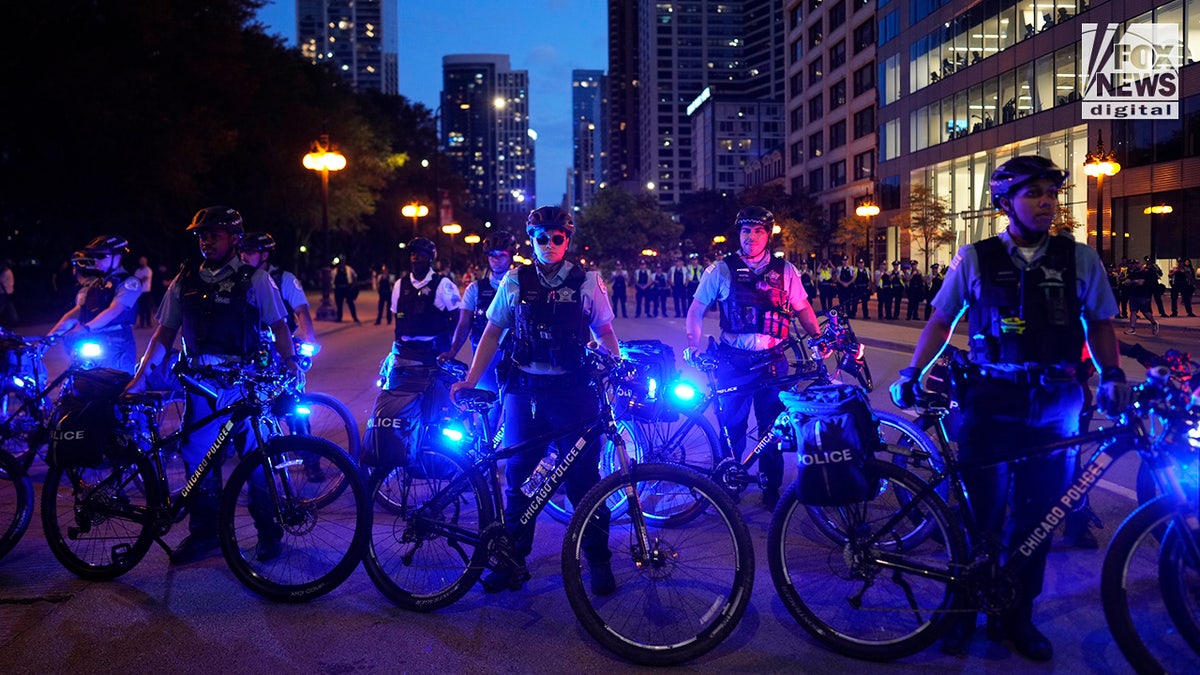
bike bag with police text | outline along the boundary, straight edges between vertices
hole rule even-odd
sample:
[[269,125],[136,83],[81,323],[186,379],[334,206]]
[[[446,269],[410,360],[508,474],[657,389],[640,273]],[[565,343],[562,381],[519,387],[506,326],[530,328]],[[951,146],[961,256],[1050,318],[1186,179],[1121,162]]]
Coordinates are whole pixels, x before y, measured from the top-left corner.
[[621,353],[623,357],[632,361],[638,365],[639,374],[637,382],[629,384],[630,393],[628,406],[618,406],[618,410],[626,410],[636,418],[644,421],[675,422],[680,414],[667,403],[666,389],[676,378],[678,374],[673,348],[659,340],[631,340],[620,342]]
[[118,440],[119,423],[116,402],[131,376],[126,372],[115,369],[100,368],[74,374],[74,391],[63,396],[56,405],[47,460],[51,466],[66,468],[101,466],[106,458],[126,459],[128,455],[121,450],[126,447]]
[[378,394],[362,440],[362,463],[369,466],[409,466],[415,449],[430,447],[440,439],[442,426],[456,418],[456,409],[450,400],[448,379],[440,376],[438,367],[405,366],[394,369],[389,379],[390,389],[381,390]]
[[822,506],[842,506],[871,499],[876,490],[876,480],[866,469],[867,460],[873,457],[880,444],[878,420],[871,409],[865,394],[861,389],[847,385],[813,385],[797,393],[783,391],[779,397],[787,408],[776,421],[776,431],[796,450],[798,470],[796,485],[798,499],[802,504]]

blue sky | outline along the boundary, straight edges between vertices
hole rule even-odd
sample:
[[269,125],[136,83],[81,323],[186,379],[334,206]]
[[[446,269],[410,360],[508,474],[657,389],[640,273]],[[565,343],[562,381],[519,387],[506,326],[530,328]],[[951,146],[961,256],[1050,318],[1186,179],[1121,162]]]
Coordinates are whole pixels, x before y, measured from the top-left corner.
[[[494,53],[510,55],[512,69],[529,71],[531,127],[540,135],[536,148],[537,189],[540,203],[558,203],[565,190],[566,171],[571,164],[571,71],[577,69],[607,70],[607,3],[597,0],[393,0],[398,3],[401,29],[398,60],[400,94],[436,109],[441,87],[441,64],[443,55],[465,53]],[[259,20],[294,46],[296,29],[295,0],[274,0],[260,11]]]

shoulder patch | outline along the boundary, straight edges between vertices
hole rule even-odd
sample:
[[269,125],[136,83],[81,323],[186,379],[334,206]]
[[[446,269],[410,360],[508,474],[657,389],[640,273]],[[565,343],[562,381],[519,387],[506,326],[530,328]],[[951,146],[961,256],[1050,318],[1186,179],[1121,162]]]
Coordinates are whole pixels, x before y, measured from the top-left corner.
[[141,287],[141,282],[135,277],[130,277],[124,281],[122,285],[124,289],[131,291],[140,291]]

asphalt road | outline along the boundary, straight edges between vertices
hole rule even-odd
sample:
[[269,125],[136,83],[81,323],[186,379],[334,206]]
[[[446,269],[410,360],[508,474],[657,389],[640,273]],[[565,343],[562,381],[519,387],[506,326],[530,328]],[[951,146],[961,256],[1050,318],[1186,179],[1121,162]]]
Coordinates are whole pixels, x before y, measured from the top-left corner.
[[[450,609],[427,615],[400,611],[379,594],[361,569],[328,596],[303,605],[276,605],[242,588],[218,556],[189,566],[170,567],[165,553],[156,547],[137,568],[116,581],[100,583],[81,581],[63,570],[48,552],[36,513],[28,535],[0,564],[0,670],[9,673],[249,672],[320,673],[397,673],[600,672],[637,670],[596,645],[578,625],[560,588],[559,549],[564,528],[546,517],[541,520],[531,567],[534,577],[522,592],[487,595],[476,589]],[[1037,619],[1057,649],[1054,662],[1034,665],[979,636],[968,658],[945,657],[934,648],[898,663],[882,664],[847,660],[816,645],[784,609],[772,586],[763,548],[769,515],[753,494],[742,500],[742,509],[756,537],[757,577],[751,606],[733,636],[714,651],[680,670],[699,672],[1016,672],[1121,673],[1130,672],[1107,630],[1099,604],[1098,573],[1104,552],[1055,548]],[[309,377],[309,388],[341,397],[363,422],[374,398],[377,364],[390,347],[389,326],[318,323],[323,348]],[[919,328],[914,324],[883,325],[859,321],[854,328],[869,346],[868,356],[876,379],[875,406],[890,407],[884,389],[906,358]],[[1092,497],[1106,527],[1099,533],[1102,546],[1132,506],[1129,467],[1117,466]],[[683,352],[683,319],[618,319],[615,328],[622,339],[661,338]],[[1152,349],[1196,344],[1196,334],[1179,327],[1145,343]],[[44,467],[34,469],[38,493]],[[172,544],[183,536],[182,528],[167,537]]]

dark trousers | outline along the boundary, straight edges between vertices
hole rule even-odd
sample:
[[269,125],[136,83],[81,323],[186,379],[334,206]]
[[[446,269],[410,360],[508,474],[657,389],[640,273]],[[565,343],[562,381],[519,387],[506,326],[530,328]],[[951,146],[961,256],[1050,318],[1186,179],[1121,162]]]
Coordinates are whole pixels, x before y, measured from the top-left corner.
[[831,308],[837,292],[835,286],[828,284],[822,284],[818,286],[818,293],[821,304],[821,311],[825,312]]
[[877,319],[892,318],[890,311],[891,295],[890,289],[886,289],[880,288],[877,292]]
[[849,311],[851,318],[856,318],[858,306],[861,306],[863,318],[869,320],[869,305],[870,293],[866,287],[854,287],[852,290],[852,297]]
[[[777,417],[786,408],[779,399],[779,389],[775,387],[754,387],[757,383],[788,372],[788,360],[782,353],[776,355],[760,352],[750,352],[722,346],[719,353],[720,360],[716,374],[721,389],[746,386],[746,390],[720,394],[718,421],[727,431],[734,458],[741,462],[749,439],[757,444],[758,438],[748,439],[748,422],[752,405],[759,436],[769,432]],[[765,490],[777,490],[781,487],[783,470],[782,453],[778,443],[772,443],[761,451],[759,458],[760,473],[765,477]]]
[[1194,286],[1186,286],[1184,287],[1171,287],[1171,316],[1177,316],[1178,310],[1177,300],[1181,299],[1188,317],[1194,316],[1192,305],[1192,300],[1195,290]]
[[[386,314],[386,322],[390,325],[394,316],[390,306],[390,294],[381,292],[378,299],[377,317],[375,323],[380,324]],[[352,315],[355,313],[352,311]]]
[[690,301],[687,292],[686,287],[682,286],[677,286],[672,289],[672,295],[674,303],[675,317],[679,318],[686,315]]
[[343,303],[348,306],[349,312],[353,321],[359,322],[356,311],[355,300],[357,290],[350,287],[335,287],[336,314],[338,323],[343,320]]
[[[506,385],[503,405],[504,415],[505,445],[513,445],[550,431],[590,419],[598,413],[599,403],[586,378],[543,377],[517,374]],[[525,524],[519,522],[532,500],[521,491],[521,486],[547,454],[548,445],[539,445],[506,460],[505,516],[507,528],[514,538],[518,556],[523,559],[531,554],[536,524],[536,515]],[[600,479],[598,464],[601,443],[596,443],[581,452],[564,478],[568,498],[576,507],[582,498]],[[602,508],[600,518],[584,531],[582,546],[586,559],[591,563],[607,562],[612,558],[608,546],[609,512]],[[561,460],[565,451],[571,449],[579,438],[574,433],[554,441]]]
[[648,316],[651,316],[652,302],[652,292],[648,289],[639,289],[635,289],[635,318],[641,316],[643,312],[643,308]]
[[614,316],[619,316],[623,318],[627,318],[627,301],[626,292],[623,290],[618,292],[614,291],[612,295],[612,301]]
[[[1083,391],[1079,384],[1074,381],[1051,385],[1021,385],[992,379],[968,387],[959,399],[963,423],[959,430],[960,461],[965,465],[999,464],[964,470],[963,477],[979,533],[1003,544],[1011,558],[1065,490],[1075,462],[1074,452],[1063,451],[1041,454],[1035,458],[1019,462],[1004,462],[1006,458],[1018,456],[1028,449],[1076,434],[1083,403]],[[1011,617],[1020,620],[1031,620],[1033,602],[1043,589],[1045,566],[1051,543],[1047,535],[1017,573],[1018,595]]]
[[919,317],[920,307],[923,297],[919,296],[910,296],[908,297],[907,312],[906,316],[907,320],[917,320]]
[[151,327],[152,324],[151,319],[152,314],[151,307],[151,299],[149,293],[142,293],[137,300],[137,327]]

